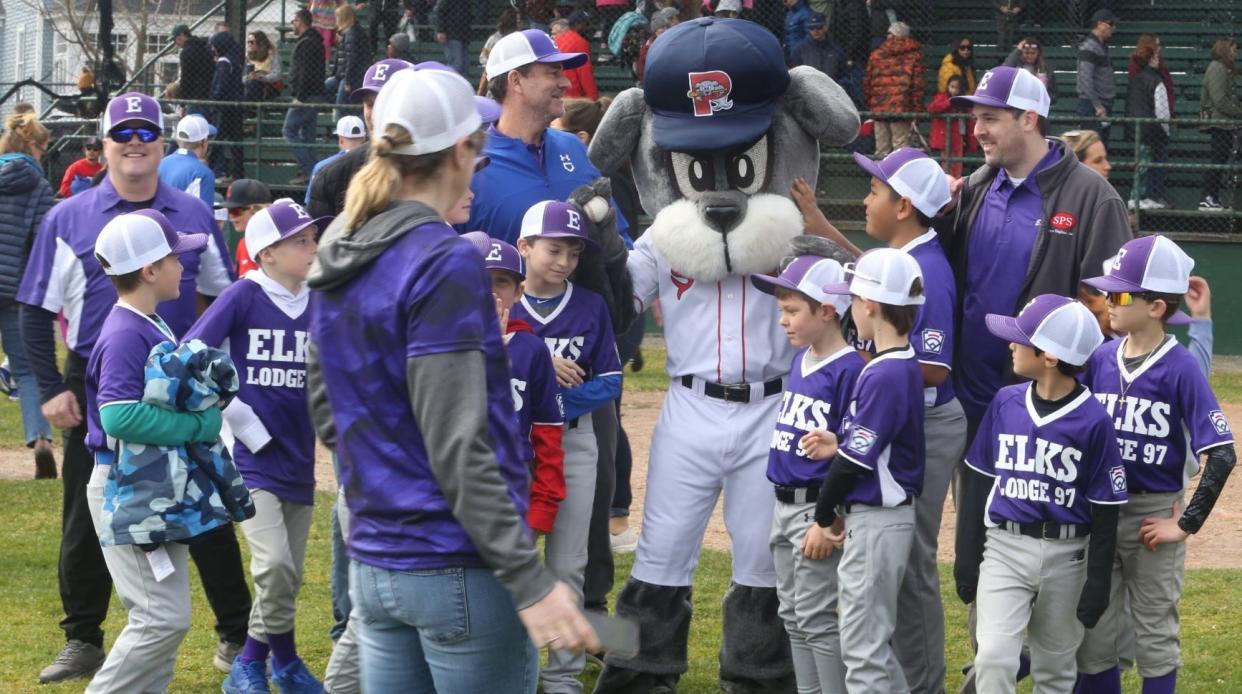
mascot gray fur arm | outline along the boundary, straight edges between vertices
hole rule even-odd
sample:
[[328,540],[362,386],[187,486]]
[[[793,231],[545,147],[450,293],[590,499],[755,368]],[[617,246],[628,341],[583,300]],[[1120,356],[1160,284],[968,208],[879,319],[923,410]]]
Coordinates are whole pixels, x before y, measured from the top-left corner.
[[599,245],[599,252],[584,252],[572,278],[574,282],[601,295],[607,305],[615,335],[622,335],[638,316],[633,300],[633,287],[626,266],[628,251],[618,231],[616,211],[608,202],[611,198],[611,181],[606,177],[600,177],[575,189],[567,201],[579,208],[588,222],[588,233]]

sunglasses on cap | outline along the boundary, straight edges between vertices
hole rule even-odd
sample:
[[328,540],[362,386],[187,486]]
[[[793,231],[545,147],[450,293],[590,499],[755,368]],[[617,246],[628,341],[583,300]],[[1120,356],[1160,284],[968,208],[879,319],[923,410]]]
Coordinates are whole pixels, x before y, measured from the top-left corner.
[[136,134],[141,143],[150,143],[155,141],[160,137],[161,132],[155,128],[145,127],[132,127],[130,128],[117,128],[110,131],[107,136],[115,142],[122,144],[131,142]]

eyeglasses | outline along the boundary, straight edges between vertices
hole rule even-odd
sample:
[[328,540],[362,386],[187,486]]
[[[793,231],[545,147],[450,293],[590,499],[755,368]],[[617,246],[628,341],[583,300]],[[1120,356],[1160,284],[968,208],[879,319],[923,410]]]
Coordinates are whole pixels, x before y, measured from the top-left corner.
[[160,137],[161,133],[158,129],[143,127],[135,128],[118,128],[111,130],[107,136],[115,142],[122,144],[131,142],[136,134],[141,143],[150,143],[155,141]]
[[969,45],[959,45],[958,50],[961,51],[969,51],[973,50],[973,46]]

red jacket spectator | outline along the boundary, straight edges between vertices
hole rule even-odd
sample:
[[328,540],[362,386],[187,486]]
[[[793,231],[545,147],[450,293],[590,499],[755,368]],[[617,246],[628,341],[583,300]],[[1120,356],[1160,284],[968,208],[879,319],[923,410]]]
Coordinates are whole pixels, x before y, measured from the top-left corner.
[[92,162],[84,157],[72,163],[66,170],[59,189],[59,195],[63,198],[69,197],[74,193],[71,189],[72,184],[79,179],[83,179],[88,182],[103,169],[103,163],[99,161]]
[[871,53],[865,70],[863,83],[864,99],[869,111],[893,113],[922,111],[925,88],[923,57],[919,42],[911,37],[903,37],[890,34],[881,46]]
[[[967,151],[972,153],[977,150],[978,144],[973,134],[973,127],[968,119],[931,118],[929,145],[933,150],[943,153],[948,149],[949,156],[960,157]],[[927,110],[933,114],[965,111],[951,106],[950,95],[946,92],[939,92],[934,97]],[[962,177],[963,162],[952,162],[949,167],[949,173],[955,177]]]
[[[570,98],[586,98],[597,101],[599,95],[590,59],[581,67],[565,70],[565,74],[571,84],[564,96]],[[560,52],[575,53],[584,53],[590,56],[590,42],[575,30],[569,28],[555,37],[555,42]]]

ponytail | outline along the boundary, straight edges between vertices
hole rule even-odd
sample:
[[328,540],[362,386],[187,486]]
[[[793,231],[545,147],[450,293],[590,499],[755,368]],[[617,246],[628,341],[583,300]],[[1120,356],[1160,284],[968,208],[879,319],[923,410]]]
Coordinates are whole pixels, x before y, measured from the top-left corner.
[[31,143],[46,144],[50,138],[50,134],[46,127],[42,125],[34,113],[16,113],[11,115],[6,119],[4,132],[0,137],[0,154],[18,153],[29,154]]

